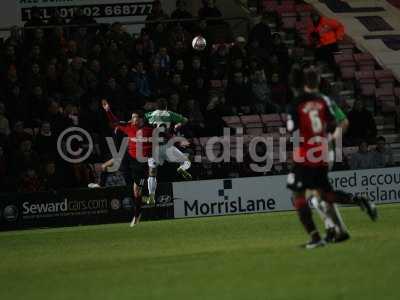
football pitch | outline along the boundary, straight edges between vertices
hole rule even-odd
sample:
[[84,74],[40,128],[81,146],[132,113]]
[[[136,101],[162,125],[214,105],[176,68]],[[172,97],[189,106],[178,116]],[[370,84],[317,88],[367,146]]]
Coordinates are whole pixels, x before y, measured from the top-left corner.
[[299,245],[307,239],[294,212],[232,216],[151,222],[144,222],[132,229],[126,224],[120,224],[6,232],[0,233],[0,300],[31,299],[178,299],[345,299],[372,299],[400,299],[399,279],[400,275],[400,205],[379,206],[380,220],[374,224],[357,208],[345,208],[341,211],[353,237],[347,242],[313,250],[300,249]]

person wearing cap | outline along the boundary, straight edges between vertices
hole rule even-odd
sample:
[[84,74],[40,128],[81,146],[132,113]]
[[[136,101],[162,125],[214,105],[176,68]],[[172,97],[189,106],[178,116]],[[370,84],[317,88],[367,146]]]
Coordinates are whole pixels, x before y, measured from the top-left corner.
[[307,29],[309,45],[316,49],[316,56],[317,60],[322,61],[328,62],[333,64],[333,53],[338,51],[338,47],[337,43],[344,38],[345,32],[343,24],[336,20],[321,16],[314,12],[311,16],[312,22]]

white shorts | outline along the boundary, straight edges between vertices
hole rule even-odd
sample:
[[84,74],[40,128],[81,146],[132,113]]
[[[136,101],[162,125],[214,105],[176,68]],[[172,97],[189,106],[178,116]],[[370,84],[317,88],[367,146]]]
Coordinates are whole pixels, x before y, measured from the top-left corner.
[[163,165],[165,161],[170,162],[181,163],[185,163],[183,162],[188,161],[187,155],[183,153],[177,148],[175,146],[171,146],[167,147],[167,144],[163,145],[160,145],[157,152],[157,148],[156,150],[155,157],[149,158],[148,163],[150,168],[155,168],[159,165]]

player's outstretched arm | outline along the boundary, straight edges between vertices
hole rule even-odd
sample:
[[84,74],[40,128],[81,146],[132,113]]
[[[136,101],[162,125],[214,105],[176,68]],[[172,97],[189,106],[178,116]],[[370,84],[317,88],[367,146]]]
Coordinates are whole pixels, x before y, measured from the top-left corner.
[[101,102],[102,106],[106,113],[107,117],[111,124],[114,129],[119,129],[123,131],[122,127],[124,126],[119,125],[119,119],[112,113],[110,105],[106,99],[102,99]]

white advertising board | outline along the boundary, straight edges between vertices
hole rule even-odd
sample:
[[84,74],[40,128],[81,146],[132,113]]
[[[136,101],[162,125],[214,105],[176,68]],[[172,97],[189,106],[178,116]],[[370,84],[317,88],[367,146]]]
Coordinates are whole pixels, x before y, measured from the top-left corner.
[[[269,176],[267,177],[259,177],[183,182],[173,184],[174,204],[174,213],[176,218],[201,217],[223,215],[292,210],[291,193],[286,187],[286,176]],[[331,172],[330,179],[333,187],[350,193],[367,195],[373,201],[378,204],[400,202],[400,168],[388,168],[384,169],[349,171]]]

